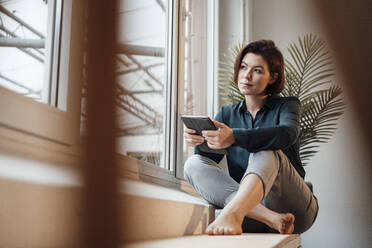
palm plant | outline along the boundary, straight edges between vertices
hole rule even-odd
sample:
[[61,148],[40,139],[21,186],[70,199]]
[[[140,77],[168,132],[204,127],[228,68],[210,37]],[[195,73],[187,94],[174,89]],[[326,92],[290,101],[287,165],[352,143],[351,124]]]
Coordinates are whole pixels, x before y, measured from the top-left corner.
[[[300,144],[300,157],[304,165],[307,165],[311,157],[317,153],[321,143],[327,143],[330,139],[337,128],[337,120],[343,113],[345,108],[345,104],[341,96],[343,90],[338,86],[332,85],[332,79],[335,74],[335,70],[332,66],[333,62],[331,57],[326,49],[326,43],[319,38],[311,34],[299,37],[298,43],[292,42],[288,48],[290,59],[285,59],[285,78],[286,82],[285,87],[281,94],[283,96],[297,96],[301,103],[300,123],[301,127]],[[220,62],[219,75],[219,83],[220,93],[225,104],[234,104],[243,100],[244,96],[240,92],[233,80],[233,69],[235,58],[245,43],[238,43],[231,48],[229,55],[224,55],[226,61]]]

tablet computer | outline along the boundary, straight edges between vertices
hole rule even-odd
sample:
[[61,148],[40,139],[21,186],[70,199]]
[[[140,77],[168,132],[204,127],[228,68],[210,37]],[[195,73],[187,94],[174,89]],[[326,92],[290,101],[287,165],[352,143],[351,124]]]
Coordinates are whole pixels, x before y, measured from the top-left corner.
[[[196,131],[196,135],[201,135],[203,130],[216,130],[218,129],[210,118],[206,116],[183,115],[182,115],[181,118],[187,128],[192,129]],[[204,144],[199,145],[200,150],[204,152],[208,152],[222,154],[227,154],[227,149],[212,149],[208,147],[207,142],[202,143]]]

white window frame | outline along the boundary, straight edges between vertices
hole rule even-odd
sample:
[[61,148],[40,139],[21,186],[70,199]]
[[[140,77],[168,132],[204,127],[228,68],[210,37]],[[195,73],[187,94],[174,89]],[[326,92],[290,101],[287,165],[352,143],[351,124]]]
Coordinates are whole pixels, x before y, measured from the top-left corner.
[[[217,82],[218,60],[218,1],[210,0],[206,0],[208,8],[207,20],[206,20],[208,27],[213,27],[208,29],[207,38],[208,47],[206,60],[207,62],[207,95],[206,93],[207,101],[207,115],[213,117],[214,117],[218,110],[218,87]],[[175,104],[176,111],[173,111],[176,117],[174,117],[177,127],[174,132],[175,142],[173,148],[172,154],[174,154],[172,162],[176,165],[175,174],[176,178],[183,180],[184,179],[183,148],[183,123],[180,117],[184,112],[184,69],[185,53],[184,49],[180,49],[178,56],[178,71],[177,80],[178,84],[177,101]],[[185,47],[185,40],[184,31],[185,25],[183,20],[179,25],[179,47]],[[179,20],[184,19],[185,11],[185,0],[180,0],[180,7]]]
[[[165,140],[164,144],[165,160],[164,158],[165,168],[169,171],[174,171],[174,163],[172,163],[174,154],[174,145],[175,139],[174,133],[170,130],[176,129],[175,120],[174,110],[174,106],[173,102],[177,100],[177,93],[176,95],[177,84],[176,80],[177,76],[178,46],[178,39],[174,37],[178,37],[178,26],[179,22],[178,17],[179,10],[178,12],[179,1],[168,1],[168,12],[167,23],[168,27],[167,32],[167,49],[165,53],[166,63],[167,84],[166,93],[167,97],[166,110],[166,122],[164,126]],[[176,20],[175,24],[172,20]]]
[[[151,177],[160,178],[172,182],[183,180],[183,123],[180,118],[184,111],[184,92],[185,40],[185,32],[184,34],[185,24],[184,20],[185,12],[185,0],[173,1],[169,0],[168,22],[168,27],[172,27],[168,32],[166,56],[167,74],[167,86],[166,91],[167,95],[166,114],[166,123],[164,127],[165,141],[165,145],[164,149],[165,155],[164,164],[160,167],[141,161],[137,164],[140,169],[140,174]],[[218,106],[218,97],[213,93],[217,91],[218,86],[216,83],[216,75],[218,63],[216,55],[217,53],[217,44],[218,33],[216,33],[218,26],[215,24],[212,31],[207,36],[212,35],[208,41],[213,42],[213,46],[209,47],[207,60],[210,65],[207,72],[212,74],[208,78],[207,89],[214,91],[208,95],[207,98],[208,105]],[[217,21],[218,5],[212,0],[207,0],[209,6],[213,6],[213,10],[209,13],[209,19],[207,23],[211,23]],[[217,107],[208,108],[208,115],[214,116]],[[130,171],[137,171],[136,167],[126,168]],[[169,22],[169,20],[175,20],[173,24]]]
[[[83,50],[82,41],[84,17],[82,1],[70,0],[65,0],[64,3],[62,16],[62,25],[60,45],[60,60],[57,62],[49,61],[49,64],[54,63],[60,64],[59,71],[59,85],[64,85],[59,93],[60,96],[67,95],[67,100],[64,105],[65,111],[49,105],[41,103],[0,86],[0,126],[34,136],[66,146],[70,146],[79,139],[80,105],[82,74],[82,54]],[[57,76],[56,72],[51,72],[48,82]],[[52,50],[58,53],[57,41]],[[52,3],[50,9],[55,6]]]
[[[38,139],[45,145],[53,143],[65,147],[71,147],[80,142],[80,124],[82,75],[83,63],[83,49],[84,11],[84,1],[74,0],[64,0],[60,52],[61,56],[59,61],[60,67],[59,80],[60,84],[66,83],[68,86],[63,94],[67,95],[66,111],[57,108],[43,103],[38,102],[7,89],[0,87],[0,137],[4,135],[3,129],[9,129],[9,133],[18,133],[23,135],[17,137],[29,137],[33,140]],[[172,27],[168,35],[166,56],[167,70],[167,103],[165,135],[166,135],[164,169],[139,160],[136,165],[122,165],[123,169],[131,173],[136,172],[144,181],[159,182],[157,181],[169,182],[169,185],[186,185],[183,181],[183,124],[180,118],[184,110],[184,63],[185,59],[184,42],[184,22],[185,0],[174,1],[169,0],[168,20],[176,20],[168,24]],[[213,61],[208,70],[208,90],[213,89],[213,94],[208,94],[208,106],[215,106],[208,110],[208,115],[215,116],[218,97],[214,93],[217,89],[216,80],[216,69],[218,64],[216,58],[218,34],[216,32],[218,23],[213,25],[212,37],[208,37],[208,42],[213,42],[213,46],[209,46],[207,59],[209,64]],[[213,6],[212,15],[209,16],[208,23],[217,22],[218,4],[212,0],[208,0],[208,5]],[[79,157],[79,150],[74,153]]]

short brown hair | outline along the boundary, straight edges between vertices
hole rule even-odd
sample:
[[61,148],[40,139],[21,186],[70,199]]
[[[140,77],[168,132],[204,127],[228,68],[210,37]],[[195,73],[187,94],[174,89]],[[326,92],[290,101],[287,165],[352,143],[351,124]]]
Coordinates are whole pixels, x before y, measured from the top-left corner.
[[271,76],[273,76],[276,72],[278,76],[274,83],[267,86],[266,90],[265,90],[267,94],[278,94],[283,90],[285,81],[284,74],[284,61],[283,56],[279,49],[277,48],[272,40],[257,40],[259,41],[254,41],[243,47],[237,56],[235,61],[234,68],[234,81],[237,85],[237,80],[242,60],[247,53],[253,53],[257,55],[261,55],[264,58],[268,65]]

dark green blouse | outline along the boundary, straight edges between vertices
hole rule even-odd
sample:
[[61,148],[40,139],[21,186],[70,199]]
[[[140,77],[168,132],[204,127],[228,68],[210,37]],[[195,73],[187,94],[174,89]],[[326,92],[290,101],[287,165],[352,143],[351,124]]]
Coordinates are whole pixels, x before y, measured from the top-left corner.
[[[299,155],[300,117],[300,101],[295,97],[287,97],[271,96],[266,101],[263,107],[257,112],[254,122],[246,106],[245,101],[229,106],[223,106],[216,116],[214,120],[224,123],[230,127],[233,131],[235,143],[228,148],[228,152],[227,159],[230,176],[239,183],[248,165],[249,154],[264,150],[282,150],[301,177],[304,178],[305,174]],[[223,155],[219,154],[203,152],[197,146],[194,153],[206,156],[218,163],[222,160]]]

